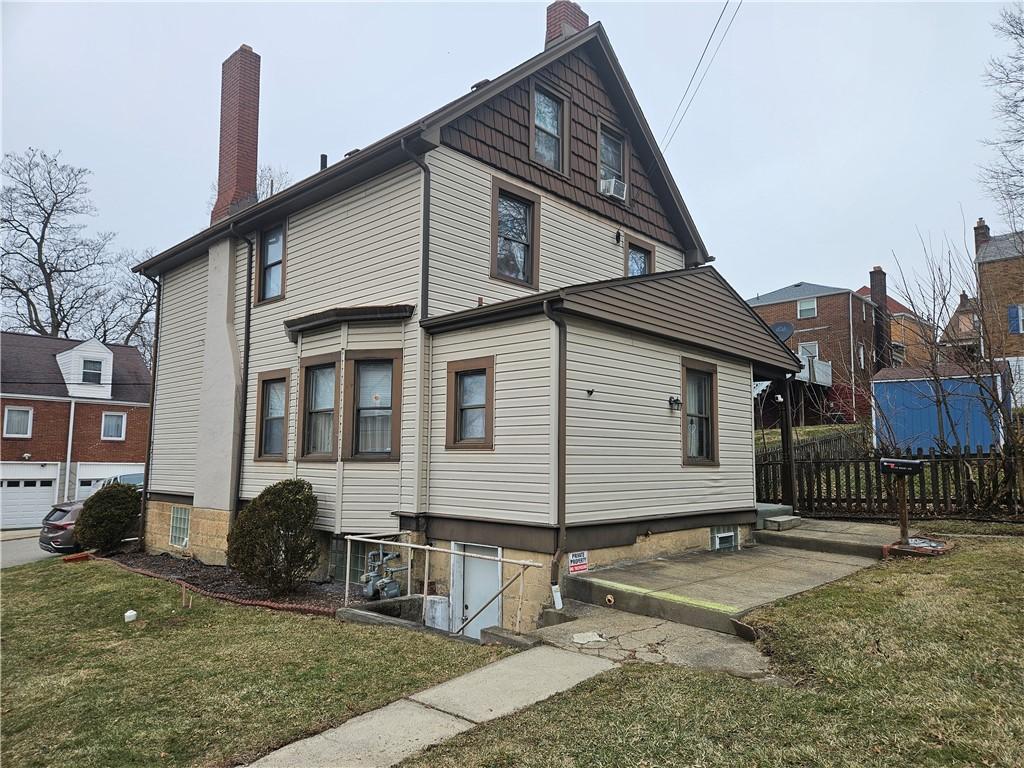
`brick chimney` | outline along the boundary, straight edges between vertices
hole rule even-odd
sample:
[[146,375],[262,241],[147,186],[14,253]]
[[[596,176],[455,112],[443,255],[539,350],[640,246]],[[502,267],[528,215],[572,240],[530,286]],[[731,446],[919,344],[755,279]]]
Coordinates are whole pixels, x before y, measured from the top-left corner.
[[545,49],[589,27],[589,17],[577,3],[566,0],[557,0],[547,7]]
[[976,255],[980,251],[980,247],[991,239],[990,233],[990,229],[983,218],[979,218],[974,228],[975,247]]
[[891,318],[888,307],[887,298],[887,276],[881,266],[874,266],[870,273],[870,298],[875,305],[874,312],[874,326],[873,333],[875,372],[884,368],[892,367],[893,363],[891,340]]
[[257,163],[260,63],[260,56],[249,46],[244,44],[224,61],[222,68],[218,195],[211,214],[211,225],[256,202],[257,186]]

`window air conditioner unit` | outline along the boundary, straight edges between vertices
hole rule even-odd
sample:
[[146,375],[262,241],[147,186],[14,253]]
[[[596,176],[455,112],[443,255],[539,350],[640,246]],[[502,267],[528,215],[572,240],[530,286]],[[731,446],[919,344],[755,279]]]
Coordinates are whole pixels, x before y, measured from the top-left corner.
[[617,199],[624,202],[626,195],[626,184],[622,180],[616,179],[605,179],[600,182],[600,190],[603,195]]

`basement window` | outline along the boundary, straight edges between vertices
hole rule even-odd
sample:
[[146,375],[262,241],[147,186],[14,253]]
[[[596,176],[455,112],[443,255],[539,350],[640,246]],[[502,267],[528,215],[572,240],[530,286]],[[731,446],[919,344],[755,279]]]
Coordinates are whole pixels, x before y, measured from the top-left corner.
[[740,539],[738,526],[712,526],[710,534],[710,549],[713,551],[736,551],[740,549]]
[[170,536],[169,544],[175,547],[184,548],[188,546],[190,523],[190,508],[182,506],[172,506],[171,513]]

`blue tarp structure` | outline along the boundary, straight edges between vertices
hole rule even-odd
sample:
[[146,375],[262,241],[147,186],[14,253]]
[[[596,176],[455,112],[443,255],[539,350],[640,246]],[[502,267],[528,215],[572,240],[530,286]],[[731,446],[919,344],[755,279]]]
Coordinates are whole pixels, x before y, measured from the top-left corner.
[[[888,369],[884,380],[873,381],[875,438],[893,442],[902,450],[939,449],[943,443],[973,448],[980,445],[986,450],[992,445],[1002,445],[1002,417],[997,418],[994,429],[986,404],[987,392],[995,391],[992,385],[984,385],[967,377],[945,377],[939,380],[942,393],[940,399],[934,380],[913,377],[909,369],[906,380],[893,377],[900,369]],[[1009,403],[1008,390],[1000,381],[999,389],[1003,397],[1001,413],[1005,413]],[[942,399],[941,413],[936,404]]]

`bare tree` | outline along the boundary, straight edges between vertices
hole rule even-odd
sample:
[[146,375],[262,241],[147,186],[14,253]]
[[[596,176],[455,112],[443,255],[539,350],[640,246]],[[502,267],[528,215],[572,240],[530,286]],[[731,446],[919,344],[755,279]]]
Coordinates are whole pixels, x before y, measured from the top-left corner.
[[986,82],[992,89],[995,95],[994,111],[1000,126],[997,136],[986,143],[995,151],[995,159],[982,169],[982,181],[998,204],[1012,230],[1018,229],[1018,224],[1024,221],[1024,5],[1018,3],[1001,9],[999,21],[993,25],[998,35],[1009,43],[1009,50],[1004,56],[991,58],[986,71]]
[[52,155],[31,147],[21,154],[6,154],[3,161],[4,184],[1,207],[3,235],[2,289],[5,306],[3,328],[49,336],[98,338],[101,342],[137,345],[148,362],[151,352],[156,289],[148,280],[131,272],[131,265],[148,256],[129,251],[110,252],[114,234],[109,232],[87,237],[83,220],[97,213],[89,197],[88,170],[61,162],[60,153]]
[[85,236],[82,218],[94,215],[95,209],[89,197],[88,170],[61,162],[59,154],[50,156],[34,147],[21,154],[5,154],[3,162],[4,185],[0,198],[0,220],[3,230],[2,290],[7,308],[4,320],[5,327],[51,336],[68,336],[92,310],[92,303],[105,284],[109,262],[108,249],[114,234],[105,232],[92,237]]
[[[286,169],[267,164],[259,166],[257,173],[257,201],[261,201],[289,186],[292,182],[291,174]],[[218,192],[218,183],[212,182],[210,189],[210,196],[207,202],[207,208],[211,211],[216,203]]]

